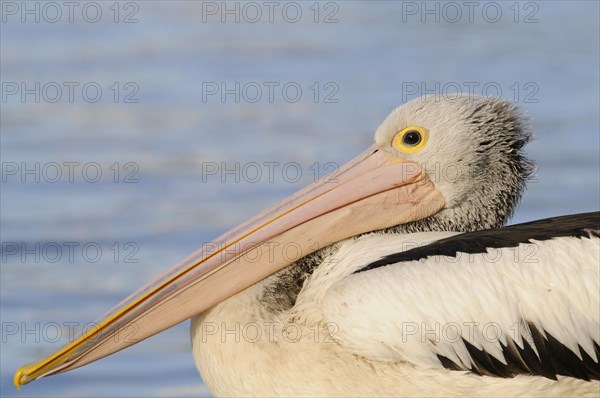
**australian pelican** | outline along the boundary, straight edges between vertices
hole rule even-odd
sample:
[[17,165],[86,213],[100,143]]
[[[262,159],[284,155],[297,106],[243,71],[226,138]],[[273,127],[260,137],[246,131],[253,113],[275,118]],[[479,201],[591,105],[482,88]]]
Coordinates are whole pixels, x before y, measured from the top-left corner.
[[123,301],[99,322],[100,326],[42,361],[21,367],[14,376],[17,387],[42,377],[74,369],[125,348],[190,317],[193,355],[204,381],[216,396],[600,396],[600,213],[565,216],[502,228],[523,191],[532,164],[521,153],[530,136],[525,119],[515,106],[500,99],[464,95],[451,100],[430,96],[412,100],[393,111],[375,132],[375,144],[331,176],[322,179],[230,231],[189,256]]

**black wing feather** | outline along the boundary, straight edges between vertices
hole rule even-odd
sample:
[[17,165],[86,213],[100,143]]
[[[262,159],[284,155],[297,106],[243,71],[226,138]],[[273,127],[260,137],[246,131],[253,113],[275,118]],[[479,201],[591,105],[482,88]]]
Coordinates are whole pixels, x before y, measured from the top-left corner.
[[446,256],[455,257],[459,252],[472,254],[481,253],[486,253],[487,249],[492,248],[516,247],[520,244],[527,243],[533,240],[543,241],[558,237],[572,237],[579,238],[600,237],[600,212],[592,212],[551,218],[510,226],[503,228],[465,233],[440,240],[424,246],[389,255],[354,272],[357,273],[367,271],[384,266],[404,262],[420,260],[435,256]]

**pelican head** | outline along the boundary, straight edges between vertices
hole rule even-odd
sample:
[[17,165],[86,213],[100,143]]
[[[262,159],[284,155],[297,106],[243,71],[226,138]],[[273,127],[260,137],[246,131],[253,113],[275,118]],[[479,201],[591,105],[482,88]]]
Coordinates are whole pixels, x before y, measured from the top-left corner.
[[[522,192],[531,166],[521,153],[530,136],[519,110],[502,99],[463,95],[451,98],[428,96],[415,99],[394,110],[376,131],[374,145],[339,169],[335,174],[321,179],[210,242],[125,299],[100,320],[97,327],[41,361],[21,367],[15,374],[15,385],[19,386],[41,377],[74,369],[123,349],[184,320],[201,314],[232,296],[297,263],[311,254],[345,239],[370,232],[393,229],[400,231],[446,230],[462,231],[500,226],[506,221]],[[118,333],[133,326],[136,334]]]
[[390,154],[402,160],[419,164],[445,199],[445,206],[437,213],[418,222],[397,226],[398,232],[414,232],[426,230],[469,231],[501,227],[511,215],[525,187],[525,183],[533,169],[533,164],[522,154],[522,148],[531,138],[527,119],[515,105],[502,99],[464,94],[441,100],[439,95],[428,95],[413,100],[393,110],[375,132],[375,141],[377,146],[388,150]]

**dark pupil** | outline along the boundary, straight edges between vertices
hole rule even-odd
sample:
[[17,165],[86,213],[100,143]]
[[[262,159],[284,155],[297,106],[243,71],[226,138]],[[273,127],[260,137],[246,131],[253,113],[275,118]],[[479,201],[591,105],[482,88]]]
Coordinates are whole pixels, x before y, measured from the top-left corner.
[[419,132],[414,130],[408,132],[404,135],[403,140],[404,144],[412,146],[418,145],[421,140],[421,136]]

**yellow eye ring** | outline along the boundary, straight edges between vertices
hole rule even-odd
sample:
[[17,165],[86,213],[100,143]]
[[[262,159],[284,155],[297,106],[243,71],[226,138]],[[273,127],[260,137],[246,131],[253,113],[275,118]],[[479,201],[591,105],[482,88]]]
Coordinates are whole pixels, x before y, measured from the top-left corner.
[[395,149],[405,154],[409,154],[419,152],[427,143],[429,136],[427,129],[420,126],[408,126],[396,134],[393,139],[392,144]]

